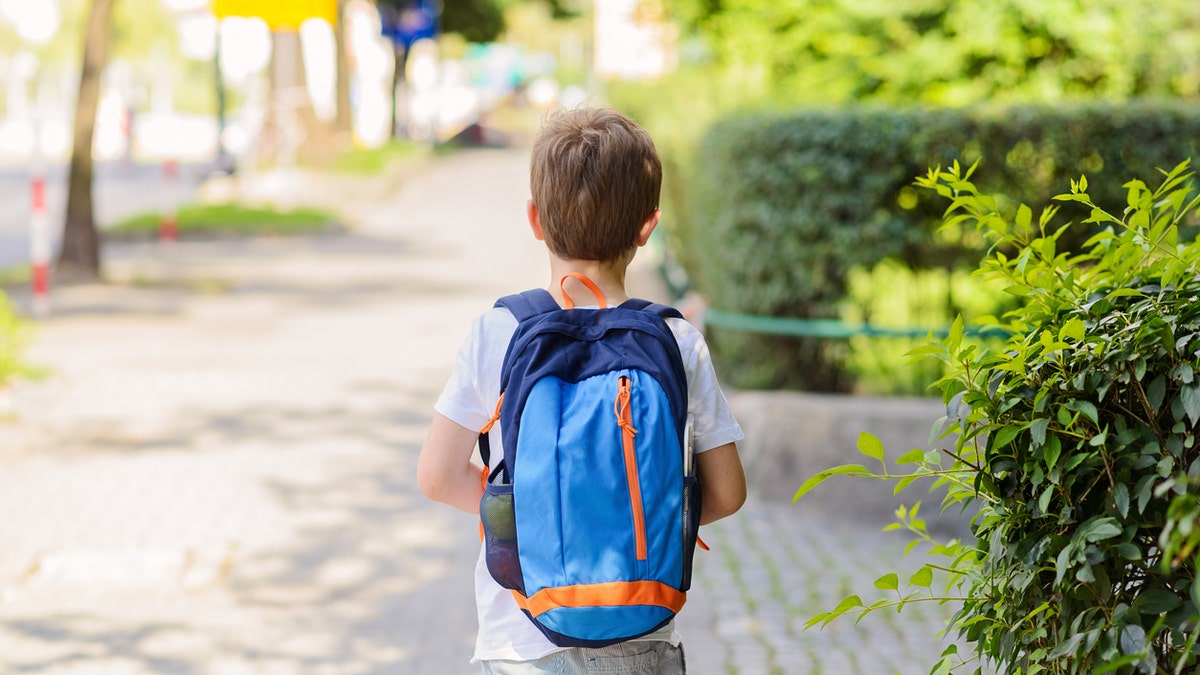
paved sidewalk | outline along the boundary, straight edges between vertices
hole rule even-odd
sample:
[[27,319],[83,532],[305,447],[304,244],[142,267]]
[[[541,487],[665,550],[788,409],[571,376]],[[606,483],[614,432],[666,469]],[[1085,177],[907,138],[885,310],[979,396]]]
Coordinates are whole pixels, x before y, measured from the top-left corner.
[[[344,205],[351,216],[351,234],[321,237],[114,247],[108,251],[111,283],[55,289],[53,316],[40,324],[31,359],[51,369],[49,378],[17,387],[14,418],[0,427],[0,672],[51,674],[454,674],[478,672],[467,663],[475,630],[470,576],[478,544],[475,518],[424,500],[415,486],[415,463],[432,405],[471,319],[502,292],[546,283],[547,262],[524,222],[526,159],[522,151],[472,151],[436,160],[411,175],[393,196]],[[803,622],[850,592],[871,595],[873,579],[895,566],[905,541],[880,534],[879,523],[849,523],[753,495],[743,512],[702,532],[713,551],[698,553],[696,587],[680,621],[692,673],[789,673],[862,674],[926,673],[942,647],[935,636],[950,608],[924,607],[805,632]],[[653,294],[646,269],[632,274],[632,292]]]

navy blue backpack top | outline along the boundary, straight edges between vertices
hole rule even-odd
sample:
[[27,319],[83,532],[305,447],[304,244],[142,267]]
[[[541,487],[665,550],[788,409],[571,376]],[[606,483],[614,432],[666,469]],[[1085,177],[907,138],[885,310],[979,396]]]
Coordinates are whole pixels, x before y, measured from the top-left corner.
[[[548,291],[540,289],[501,298],[495,306],[508,308],[519,322],[503,362],[500,400],[494,417],[479,433],[486,488],[480,506],[488,570],[500,585],[511,590],[520,608],[553,644],[566,647],[600,647],[646,635],[666,626],[685,603],[699,524],[700,496],[691,453],[686,377],[678,345],[665,319],[682,316],[675,309],[634,298],[609,309],[599,288],[584,276],[572,274],[598,297],[599,309],[576,308],[564,291],[568,308],[560,308]],[[505,455],[489,476],[489,430],[498,419]]]

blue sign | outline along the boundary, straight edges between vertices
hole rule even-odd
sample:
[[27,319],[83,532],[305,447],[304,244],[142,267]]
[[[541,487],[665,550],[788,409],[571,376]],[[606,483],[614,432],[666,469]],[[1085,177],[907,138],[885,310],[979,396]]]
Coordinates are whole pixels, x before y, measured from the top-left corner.
[[420,39],[433,38],[438,35],[438,19],[439,9],[437,0],[409,0],[393,6],[379,5],[383,34],[394,42],[407,48]]

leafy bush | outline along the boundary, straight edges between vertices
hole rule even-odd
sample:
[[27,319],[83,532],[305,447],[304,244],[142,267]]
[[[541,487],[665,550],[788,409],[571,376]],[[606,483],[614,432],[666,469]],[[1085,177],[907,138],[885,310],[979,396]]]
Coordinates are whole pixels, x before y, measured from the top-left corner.
[[[1025,203],[1041,202],[1071,177],[1086,173],[1097,177],[1149,175],[1155,166],[1173,165],[1182,157],[1200,157],[1200,109],[1179,104],[1144,103],[1118,106],[983,108],[937,111],[858,109],[739,115],[721,120],[706,133],[694,164],[695,174],[685,193],[687,220],[669,223],[676,253],[711,306],[728,312],[809,319],[834,318],[846,293],[848,270],[893,257],[917,268],[974,267],[985,245],[981,235],[953,224],[939,228],[938,208],[912,187],[910,177],[962,154],[969,162],[983,157],[978,179],[987,189]],[[844,391],[854,386],[843,363],[848,352],[845,342],[763,336],[716,328],[711,341],[731,385],[747,388],[791,388]],[[1091,197],[1103,208],[1119,212],[1126,196],[1103,181]],[[1080,247],[1093,230],[1078,227],[1065,234],[1071,247]]]
[[[1102,228],[1079,252],[1064,249],[1061,238],[1077,225],[1058,226],[1056,207],[1045,209],[1037,220],[1027,206],[1001,210],[998,199],[980,193],[971,181],[971,170],[932,171],[918,183],[951,200],[945,224],[971,226],[994,242],[979,271],[1023,301],[996,323],[1012,335],[999,350],[989,350],[963,337],[962,322],[943,342],[919,348],[916,355],[941,359],[952,371],[937,383],[947,404],[944,438],[954,436],[952,450],[910,452],[897,459],[912,471],[875,473],[859,465],[835,467],[809,479],[797,493],[797,499],[833,474],[895,479],[899,489],[924,475],[948,487],[942,508],[978,508],[972,522],[975,542],[934,543],[915,509],[901,511],[896,526],[909,529],[947,562],[925,565],[902,591],[897,574],[884,574],[875,585],[895,595],[866,605],[855,595],[809,622],[822,625],[842,616],[931,601],[961,604],[949,627],[1003,673],[1194,673],[1200,666],[1200,586],[1195,583],[1200,560],[1200,308],[1200,244],[1180,237],[1180,227],[1200,206],[1186,162],[1167,173],[1153,190],[1137,179],[1126,183],[1126,205],[1120,217],[1096,206],[1084,177],[1057,201],[1085,207],[1085,223]],[[947,673],[970,665],[951,646],[934,670]],[[865,434],[859,450],[882,463],[882,446]],[[945,594],[931,590],[938,574],[948,577]]]

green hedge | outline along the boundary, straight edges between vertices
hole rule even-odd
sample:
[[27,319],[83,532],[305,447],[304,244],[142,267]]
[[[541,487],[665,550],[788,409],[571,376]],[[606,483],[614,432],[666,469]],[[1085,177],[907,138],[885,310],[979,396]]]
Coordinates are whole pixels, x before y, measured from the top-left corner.
[[[1128,104],[922,110],[852,109],[740,114],[714,124],[701,140],[694,168],[687,178],[687,220],[675,223],[675,249],[697,288],[714,308],[729,312],[799,318],[838,318],[845,301],[849,270],[895,257],[917,268],[974,267],[983,251],[983,241],[975,232],[936,231],[944,205],[913,189],[913,180],[935,165],[980,162],[973,179],[988,193],[1005,195],[1015,204],[1045,205],[1071,180],[1087,174],[1097,204],[1119,214],[1124,207],[1124,180],[1136,176],[1153,182],[1157,169],[1200,157],[1200,108],[1180,102],[1139,102]],[[843,341],[767,336],[716,327],[710,329],[710,341],[729,382],[736,387],[850,391],[855,383],[844,367],[849,348]],[[1088,214],[1067,212],[1066,217],[1081,220]],[[1075,245],[1087,238],[1080,228]]]

